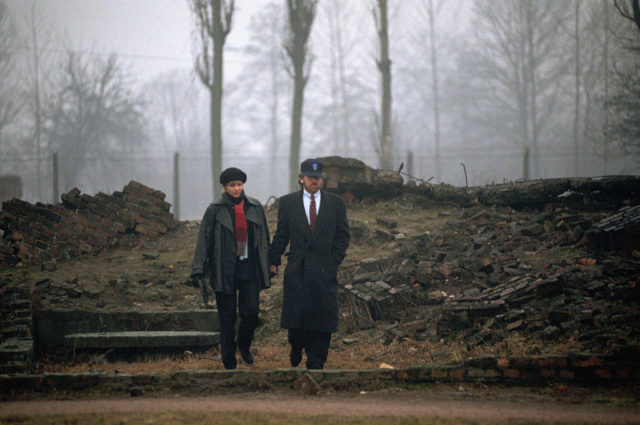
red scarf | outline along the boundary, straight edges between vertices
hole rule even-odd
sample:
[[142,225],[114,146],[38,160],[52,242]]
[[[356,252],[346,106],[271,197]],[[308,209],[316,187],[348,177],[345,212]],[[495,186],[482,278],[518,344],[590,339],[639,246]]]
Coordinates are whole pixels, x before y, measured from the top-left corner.
[[247,223],[244,210],[244,199],[242,201],[234,205],[235,219],[235,236],[237,248],[237,255],[241,257],[246,257],[247,253],[246,251],[247,245],[248,234],[247,227]]

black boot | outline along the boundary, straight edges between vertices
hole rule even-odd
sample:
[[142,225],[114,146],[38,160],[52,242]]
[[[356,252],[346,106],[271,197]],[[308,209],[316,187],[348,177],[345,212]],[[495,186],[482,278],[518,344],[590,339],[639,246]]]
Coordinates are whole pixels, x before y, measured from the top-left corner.
[[251,354],[250,350],[240,350],[241,356],[244,362],[248,365],[253,365],[254,363],[254,359],[252,353]]

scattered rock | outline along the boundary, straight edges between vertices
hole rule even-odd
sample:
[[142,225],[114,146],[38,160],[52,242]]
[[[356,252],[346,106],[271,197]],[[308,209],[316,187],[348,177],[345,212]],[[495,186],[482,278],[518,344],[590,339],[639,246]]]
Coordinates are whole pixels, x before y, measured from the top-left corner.
[[140,388],[132,388],[130,391],[131,398],[132,397],[139,397],[144,395],[146,393]]
[[309,373],[304,373],[301,377],[294,382],[293,387],[296,391],[302,394],[309,395],[317,395],[322,391],[320,386]]

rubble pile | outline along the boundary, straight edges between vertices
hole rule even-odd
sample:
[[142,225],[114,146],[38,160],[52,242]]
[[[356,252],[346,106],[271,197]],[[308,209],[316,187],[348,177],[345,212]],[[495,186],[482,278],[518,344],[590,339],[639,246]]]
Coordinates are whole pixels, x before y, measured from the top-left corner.
[[604,219],[593,227],[590,233],[592,243],[597,247],[604,247],[607,249],[617,249],[626,250],[633,249],[636,241],[640,239],[640,205],[634,206],[626,206],[622,208],[616,213]]
[[457,187],[445,184],[434,185],[424,182],[409,181],[404,187],[406,192],[417,195],[426,196],[430,199],[438,201],[452,202],[462,207],[470,207],[477,203],[489,206],[511,207],[520,210],[526,208],[539,209],[546,205],[552,205],[582,210],[614,209],[619,208],[627,204],[635,205],[640,203],[640,176],[606,176],[595,178],[557,178],[512,182],[473,187]]
[[30,301],[28,288],[18,285],[9,285],[2,288],[2,296],[0,303],[0,373],[22,373],[29,370],[34,356],[34,341],[32,335],[32,306]]
[[402,190],[403,178],[396,172],[384,170],[374,169],[358,159],[350,158],[344,158],[335,156],[321,158],[324,164],[325,184],[326,189],[337,193],[343,196],[349,202],[359,199],[371,200],[382,198],[390,198],[396,195]]
[[[639,209],[626,207],[614,215],[598,212],[578,213],[565,209],[537,212],[524,212],[502,207],[486,208],[475,207],[458,211],[447,218],[445,228],[409,237],[397,233],[387,220],[378,220],[377,225],[385,228],[372,234],[383,240],[393,237],[399,242],[397,251],[383,259],[365,259],[343,268],[341,278],[344,285],[345,301],[356,319],[396,321],[392,334],[396,339],[409,338],[423,339],[463,335],[471,346],[497,342],[514,332],[549,339],[561,337],[577,339],[593,349],[601,349],[610,344],[621,344],[640,337],[640,252],[627,253],[608,250],[591,240],[592,236],[622,221],[615,217],[625,216],[627,226],[635,226],[635,221],[628,218]],[[628,231],[624,224],[618,231]]]
[[19,263],[26,265],[43,265],[50,269],[55,268],[55,261],[73,258],[83,253],[94,253],[105,247],[116,245],[121,237],[126,234],[139,234],[155,237],[165,233],[177,224],[169,210],[171,205],[164,201],[165,194],[132,180],[121,192],[114,192],[113,196],[100,193],[95,196],[80,193],[79,189],[75,188],[68,193],[62,195],[62,204],[46,205],[39,203],[34,205],[18,199],[14,199],[4,202],[0,219],[0,228],[3,232],[0,256],[0,270],[13,266]]
[[[606,351],[616,344],[639,344],[640,331],[640,177],[608,177],[601,179],[557,179],[467,188],[402,181],[400,173],[373,169],[356,159],[324,158],[326,188],[342,195],[348,203],[352,243],[339,272],[341,329],[343,336],[358,330],[367,330],[360,335],[340,339],[347,345],[361,340],[390,342],[408,339],[446,344],[452,338],[476,348],[510,341],[511,336],[531,337],[531,345],[546,340],[566,345],[567,340],[578,341],[585,350]],[[1,219],[0,272],[0,293],[8,300],[5,290],[15,284],[27,288],[33,311],[56,309],[82,309],[98,311],[156,310],[179,311],[201,308],[201,294],[186,284],[200,223],[175,221],[162,193],[133,181],[120,192],[90,196],[75,189],[62,196],[61,205],[30,204],[15,199],[4,203]],[[277,330],[281,291],[277,285],[264,293],[263,302],[265,323]],[[276,208],[266,211],[271,224],[276,225]],[[123,250],[104,249],[118,244]],[[104,254],[80,257],[81,253]]]

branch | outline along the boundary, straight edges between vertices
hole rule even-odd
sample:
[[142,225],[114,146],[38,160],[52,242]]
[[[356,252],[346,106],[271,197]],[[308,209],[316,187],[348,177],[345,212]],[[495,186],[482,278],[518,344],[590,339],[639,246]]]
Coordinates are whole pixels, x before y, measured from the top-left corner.
[[232,17],[234,12],[235,4],[235,0],[230,0],[228,5],[226,1],[223,1],[224,26],[224,38],[228,35],[231,30],[232,24]]
[[629,0],[631,4],[631,10],[629,10],[629,6],[621,0],[614,0],[614,5],[617,10],[621,16],[634,22],[640,31],[640,0]]

